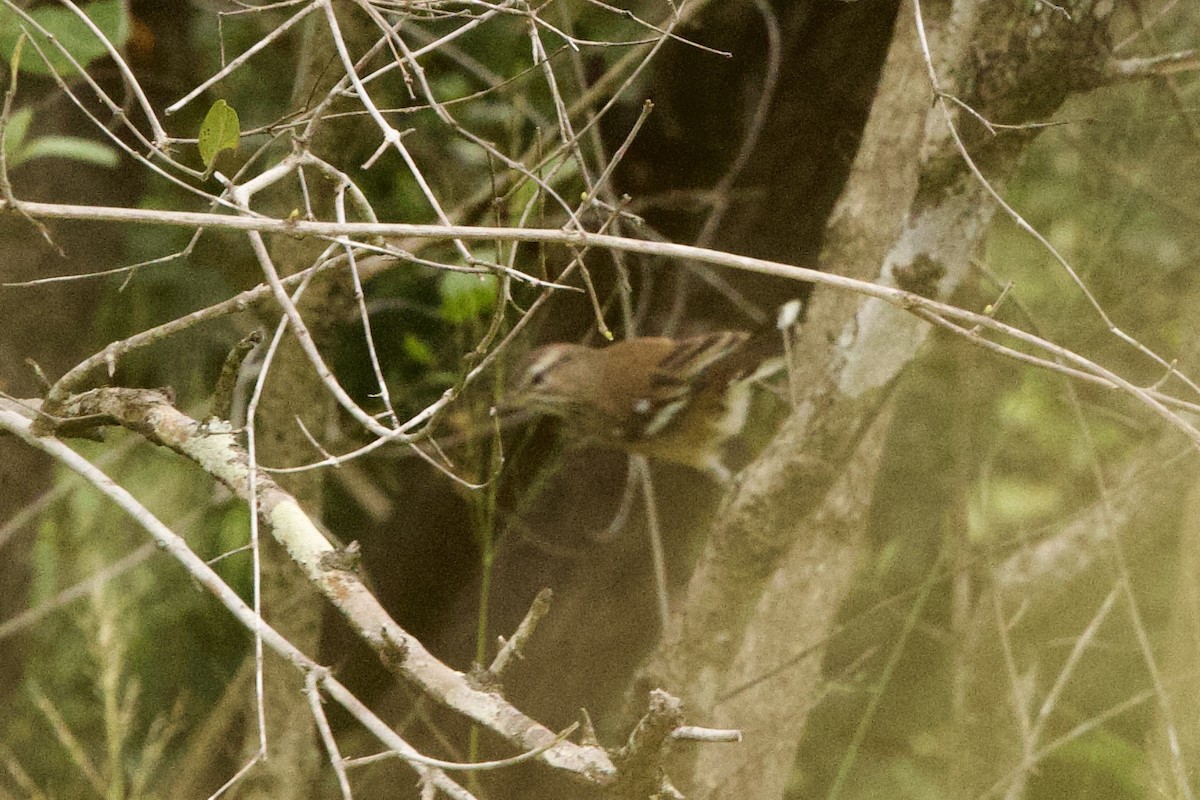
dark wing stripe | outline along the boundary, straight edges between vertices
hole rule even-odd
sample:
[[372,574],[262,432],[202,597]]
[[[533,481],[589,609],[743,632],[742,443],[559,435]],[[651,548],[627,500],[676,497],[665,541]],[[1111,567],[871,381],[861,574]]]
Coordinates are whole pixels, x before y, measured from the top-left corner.
[[725,331],[692,337],[681,341],[660,363],[656,371],[656,381],[661,375],[665,381],[668,376],[676,376],[681,382],[690,383],[703,374],[709,367],[736,352],[748,338],[746,333]]
[[653,390],[674,390],[683,389],[688,386],[688,382],[685,377],[673,371],[664,371],[661,364],[660,364],[650,378],[650,385]]
[[[693,393],[704,383],[705,373],[711,368],[737,353],[749,337],[746,333],[726,331],[695,336],[679,341],[660,361],[650,379],[650,397],[645,398],[647,406],[641,415],[644,421],[639,430],[629,430],[633,439],[653,437],[669,427],[691,402]],[[731,372],[729,380],[735,376]]]
[[725,335],[721,333],[714,333],[689,338],[679,341],[662,360],[659,365],[659,370],[683,375],[687,375],[695,369],[693,363],[699,360],[703,363],[700,357],[709,351],[721,345]]

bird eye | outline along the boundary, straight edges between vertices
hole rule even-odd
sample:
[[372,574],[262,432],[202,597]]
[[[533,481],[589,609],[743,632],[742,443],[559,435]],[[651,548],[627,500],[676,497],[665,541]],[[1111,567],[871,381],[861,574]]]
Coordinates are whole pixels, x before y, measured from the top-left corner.
[[541,369],[531,372],[529,380],[529,385],[534,388],[542,386],[545,382],[546,374],[546,370]]
[[521,373],[521,387],[527,391],[542,392],[547,391],[547,387],[556,384],[556,380],[553,376],[556,370],[561,370],[563,365],[567,362],[567,354],[558,346],[548,346],[535,352],[525,366]]

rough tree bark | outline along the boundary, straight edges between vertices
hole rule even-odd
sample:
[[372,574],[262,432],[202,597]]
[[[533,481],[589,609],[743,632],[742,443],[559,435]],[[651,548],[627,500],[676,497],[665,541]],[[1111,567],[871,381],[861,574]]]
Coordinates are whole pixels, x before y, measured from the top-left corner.
[[[792,763],[806,712],[816,694],[822,648],[860,549],[860,524],[879,450],[871,433],[893,380],[912,359],[930,331],[926,323],[881,302],[818,294],[797,351],[805,356],[793,366],[806,390],[773,442],[746,472],[719,512],[709,541],[646,676],[684,696],[689,718],[703,724],[746,728],[747,745],[691,761],[674,773],[689,797],[779,797]],[[945,101],[934,103],[910,2],[902,7],[884,74],[852,176],[831,218],[820,262],[826,270],[870,278],[932,296],[947,298],[965,277],[971,256],[997,207],[962,157],[945,120],[953,119],[972,158],[994,186],[1002,186],[1032,134],[1026,131],[994,137],[961,109]],[[1071,93],[1098,85],[1106,64],[1105,31],[1111,3],[1069,3],[1070,19],[1047,7],[968,1],[925,5],[924,23],[940,87],[987,119],[1011,124],[1045,119]],[[812,653],[748,691],[738,690],[752,675],[765,673],[808,647]]]

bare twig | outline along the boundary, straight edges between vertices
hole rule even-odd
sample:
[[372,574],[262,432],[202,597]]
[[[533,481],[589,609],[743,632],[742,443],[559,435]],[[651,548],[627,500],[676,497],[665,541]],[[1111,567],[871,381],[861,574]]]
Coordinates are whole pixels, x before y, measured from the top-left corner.
[[525,616],[512,636],[503,643],[487,671],[496,678],[500,678],[514,657],[521,657],[523,649],[533,634],[541,620],[549,611],[553,593],[549,588],[543,588],[536,596]]

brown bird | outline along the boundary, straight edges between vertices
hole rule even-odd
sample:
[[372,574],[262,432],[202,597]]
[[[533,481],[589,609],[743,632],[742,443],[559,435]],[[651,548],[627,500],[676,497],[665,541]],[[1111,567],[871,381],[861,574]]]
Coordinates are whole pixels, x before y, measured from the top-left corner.
[[750,335],[743,332],[721,331],[680,339],[649,337],[628,339],[600,349],[576,344],[551,344],[532,351],[520,364],[509,405],[562,418],[569,433],[584,443],[615,447],[654,458],[710,471],[723,480],[730,475],[720,459],[720,447],[743,429],[750,407],[749,379],[762,376],[762,359],[747,344]]

